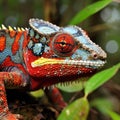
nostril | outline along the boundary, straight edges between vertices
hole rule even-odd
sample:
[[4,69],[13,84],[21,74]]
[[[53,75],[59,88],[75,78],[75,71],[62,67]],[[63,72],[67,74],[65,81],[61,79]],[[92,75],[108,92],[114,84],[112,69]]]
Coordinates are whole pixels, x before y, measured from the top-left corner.
[[97,53],[93,52],[92,55],[93,58],[95,59],[99,58],[98,57]]
[[94,54],[94,58],[97,58],[97,54]]

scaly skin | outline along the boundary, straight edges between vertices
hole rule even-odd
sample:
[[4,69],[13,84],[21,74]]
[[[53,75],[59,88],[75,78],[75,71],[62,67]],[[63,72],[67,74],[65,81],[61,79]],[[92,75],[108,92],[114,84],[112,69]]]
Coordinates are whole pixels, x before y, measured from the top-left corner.
[[[24,28],[13,28],[9,26],[7,29],[3,24],[0,30],[0,70],[1,68],[0,77],[0,119],[5,120],[16,120],[21,118],[11,113],[10,113],[7,102],[5,88],[14,88],[25,89],[25,91],[34,90],[47,87],[61,82],[65,82],[74,81],[78,78],[80,78],[92,75],[95,71],[105,64],[106,54],[99,46],[92,42],[82,29],[76,26],[59,27],[48,22],[42,20],[36,19],[30,19],[29,23],[31,28],[22,29]],[[54,93],[58,93],[57,90],[53,90]],[[58,99],[56,103],[59,101]]]

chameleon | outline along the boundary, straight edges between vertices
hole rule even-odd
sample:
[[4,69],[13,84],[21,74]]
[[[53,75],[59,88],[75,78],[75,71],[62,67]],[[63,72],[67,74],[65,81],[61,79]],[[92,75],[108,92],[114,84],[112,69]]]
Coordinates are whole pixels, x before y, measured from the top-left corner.
[[0,120],[18,120],[19,116],[14,114],[10,112],[7,101],[6,94],[6,89],[22,89],[26,91],[33,91],[42,88],[44,89],[50,86],[53,86],[59,83],[62,83],[75,81],[79,78],[80,79],[93,74],[106,63],[106,59],[107,55],[105,51],[100,47],[90,40],[90,39],[84,30],[77,26],[73,25],[68,26],[64,27],[60,27],[49,22],[41,19],[35,18],[31,18],[29,21],[29,28],[12,27],[10,26],[6,27],[2,23],[0,30]]

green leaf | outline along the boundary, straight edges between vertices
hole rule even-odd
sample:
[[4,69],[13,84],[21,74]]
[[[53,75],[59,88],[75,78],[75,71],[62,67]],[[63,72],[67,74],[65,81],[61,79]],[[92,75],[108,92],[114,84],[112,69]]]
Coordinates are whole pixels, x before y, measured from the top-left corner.
[[105,115],[110,116],[108,117],[112,118],[112,120],[120,120],[120,115],[119,115],[113,111],[113,106],[112,102],[108,99],[100,98],[95,99],[94,101],[92,101],[91,105],[95,107],[102,113]]
[[89,104],[93,107],[96,107],[101,113],[106,115],[108,110],[112,110],[113,109],[113,105],[111,101],[109,99],[103,98],[98,98],[94,100]]
[[116,74],[116,73],[120,67],[120,63],[110,68],[100,72],[96,74],[92,77],[86,82],[85,91],[85,96],[86,96],[93,91],[99,87],[107,81]]
[[116,113],[113,111],[108,110],[107,114],[108,112],[108,114],[112,119],[113,120],[120,120],[120,115]]
[[36,98],[39,98],[43,96],[44,95],[44,91],[41,89],[38,90],[29,92],[30,94],[31,95]]
[[89,109],[89,104],[87,99],[85,98],[81,98],[79,99],[78,99],[65,108],[59,116],[57,120],[86,120],[88,115]]
[[113,1],[111,0],[101,0],[99,1],[94,3],[88,6],[76,14],[75,18],[74,16],[73,19],[68,23],[71,24],[77,24],[83,21],[89,17],[90,16],[94,14],[102,9],[110,3]]

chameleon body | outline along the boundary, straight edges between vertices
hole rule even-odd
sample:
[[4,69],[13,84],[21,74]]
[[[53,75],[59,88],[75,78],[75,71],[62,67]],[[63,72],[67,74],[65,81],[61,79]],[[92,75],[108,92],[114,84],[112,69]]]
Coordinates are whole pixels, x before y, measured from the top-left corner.
[[0,119],[11,120],[16,120],[18,119],[14,114],[10,113],[7,102],[5,88],[16,88],[28,90],[35,90],[53,85],[59,83],[74,81],[80,78],[88,76],[92,74],[99,68],[105,64],[106,54],[99,46],[92,42],[82,29],[76,26],[72,26],[62,27],[57,26],[45,21],[37,19],[30,19],[29,22],[30,28],[13,28],[9,26],[6,28],[3,24],[0,30],[0,71],[1,69],[0,76]]

